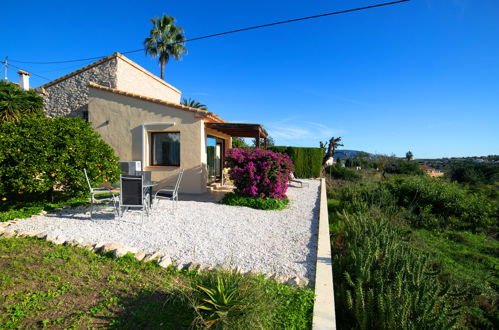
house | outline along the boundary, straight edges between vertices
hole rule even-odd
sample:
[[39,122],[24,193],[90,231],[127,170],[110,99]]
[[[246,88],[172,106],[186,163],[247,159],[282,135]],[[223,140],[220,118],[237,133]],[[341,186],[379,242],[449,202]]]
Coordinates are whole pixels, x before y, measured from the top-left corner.
[[420,165],[419,168],[426,172],[425,173],[431,177],[440,177],[444,176],[444,173],[431,167],[427,165]]
[[117,156],[123,161],[140,161],[142,170],[151,171],[152,180],[159,181],[166,185],[171,184],[181,167],[185,170],[180,192],[189,193],[202,193],[206,191],[207,185],[223,178],[223,164],[225,150],[231,147],[232,137],[268,138],[268,134],[260,124],[228,123],[213,112],[180,105],[181,92],[119,53],[109,56],[39,87],[46,101],[46,112],[48,116],[80,116],[88,120],[105,141],[115,150]]

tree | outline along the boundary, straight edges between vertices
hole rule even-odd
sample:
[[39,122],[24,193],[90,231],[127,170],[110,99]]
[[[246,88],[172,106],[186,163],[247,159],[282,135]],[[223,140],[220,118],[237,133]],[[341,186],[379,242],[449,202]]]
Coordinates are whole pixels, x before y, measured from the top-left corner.
[[183,29],[175,25],[175,18],[167,15],[160,17],[152,18],[153,27],[150,31],[150,36],[144,40],[144,43],[146,54],[154,58],[159,56],[159,60],[161,71],[161,79],[164,79],[164,69],[171,57],[177,60],[181,59],[182,55],[188,53],[184,45],[185,41],[184,33]]
[[336,152],[336,148],[344,145],[340,143],[341,141],[341,137],[336,138],[332,137],[329,141],[330,142],[320,142],[320,148],[321,148],[326,151],[325,152],[322,163],[323,168],[326,164],[327,160],[339,152]]
[[242,138],[237,137],[233,137],[232,140],[232,148],[241,148],[248,147],[248,146],[244,139]]
[[206,110],[208,109],[206,105],[199,102],[193,99],[189,98],[182,98],[181,103],[182,105],[197,109]]
[[43,114],[43,98],[37,93],[33,91],[27,91],[10,82],[0,82],[0,121],[11,120],[18,120],[25,115],[39,115]]
[[410,151],[408,151],[405,156],[407,160],[407,161],[411,161],[413,158],[413,153]]
[[[266,146],[275,146],[275,142],[273,138],[270,136],[268,136]],[[257,138],[254,138],[253,141],[253,146],[256,147],[257,145]],[[260,143],[260,145],[264,145],[264,138],[261,138]]]

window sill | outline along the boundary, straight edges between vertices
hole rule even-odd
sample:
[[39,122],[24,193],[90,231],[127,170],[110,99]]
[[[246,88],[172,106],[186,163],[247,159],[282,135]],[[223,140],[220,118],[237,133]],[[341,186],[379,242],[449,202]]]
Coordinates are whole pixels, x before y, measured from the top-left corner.
[[157,166],[146,166],[145,170],[150,169],[161,169],[176,168],[180,168],[180,166],[167,165],[163,166],[159,166],[155,165]]

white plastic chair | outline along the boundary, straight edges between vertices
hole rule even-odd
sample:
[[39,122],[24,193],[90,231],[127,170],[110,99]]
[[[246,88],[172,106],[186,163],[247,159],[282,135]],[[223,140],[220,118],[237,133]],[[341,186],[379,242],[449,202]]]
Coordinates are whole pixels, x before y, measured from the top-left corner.
[[[90,182],[88,176],[86,169],[84,167],[83,171],[90,191],[91,197],[90,218],[92,218],[93,212],[94,203],[98,202],[111,201],[113,202],[113,206],[116,213],[117,211],[116,198],[113,193],[112,195],[112,190],[104,187],[92,187]],[[104,193],[110,193],[111,195],[112,196],[96,197],[97,194],[102,194]]]
[[180,184],[184,171],[183,169],[180,169],[175,186],[168,186],[160,189],[154,194],[155,204],[159,205],[159,200],[163,199],[164,200],[171,200],[173,203],[174,208],[177,208],[178,198],[178,192]]

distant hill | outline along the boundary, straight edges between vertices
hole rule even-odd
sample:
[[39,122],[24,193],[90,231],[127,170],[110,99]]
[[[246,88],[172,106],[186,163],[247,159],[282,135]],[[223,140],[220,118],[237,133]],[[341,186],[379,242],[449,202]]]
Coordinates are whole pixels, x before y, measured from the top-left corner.
[[[353,150],[339,149],[335,151],[338,153],[334,155],[334,158],[345,159],[350,158],[354,158],[357,154],[358,153],[363,151]],[[372,159],[373,157],[374,159],[375,155],[368,153]]]

